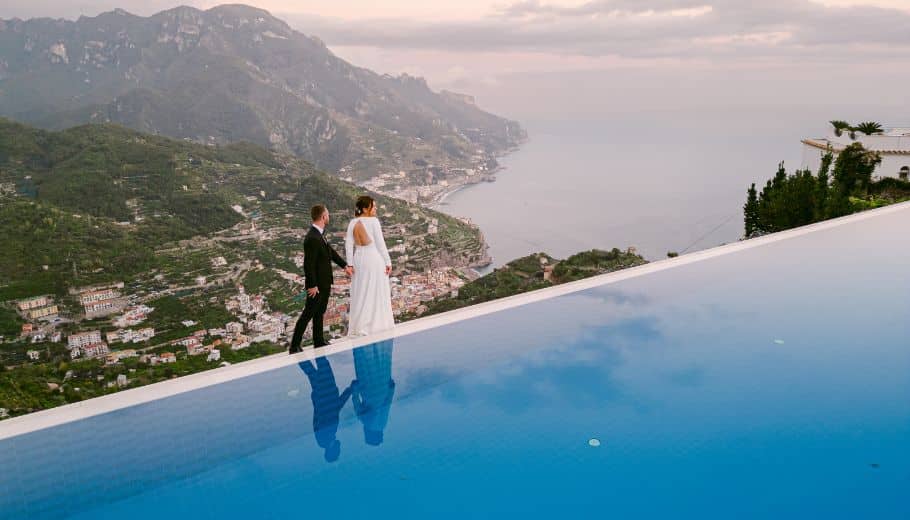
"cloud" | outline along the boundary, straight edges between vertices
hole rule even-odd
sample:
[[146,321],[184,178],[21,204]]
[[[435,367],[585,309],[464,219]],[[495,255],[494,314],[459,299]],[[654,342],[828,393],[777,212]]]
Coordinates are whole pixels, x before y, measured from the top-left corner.
[[474,52],[515,52],[598,57],[750,60],[792,58],[834,61],[846,59],[892,59],[902,56],[910,49],[910,12],[897,9],[865,6],[829,7],[806,0],[604,0],[594,0],[572,7],[559,6],[535,0],[528,0],[505,6],[483,19],[446,22],[423,22],[403,19],[356,21],[288,15],[300,30],[318,35],[330,45]]

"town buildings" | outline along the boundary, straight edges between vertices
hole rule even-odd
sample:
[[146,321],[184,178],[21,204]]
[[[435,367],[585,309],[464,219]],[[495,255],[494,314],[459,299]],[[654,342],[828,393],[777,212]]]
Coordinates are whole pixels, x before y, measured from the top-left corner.
[[76,289],[78,292],[79,303],[83,306],[86,318],[91,319],[108,315],[118,311],[123,308],[124,303],[117,289],[123,287],[123,283],[118,283],[110,286]]
[[25,319],[32,321],[40,319],[53,317],[59,315],[59,308],[49,296],[38,296],[18,301],[17,306],[20,313]]
[[17,305],[20,311],[22,312],[50,305],[52,302],[48,296],[37,296],[35,297],[29,298],[19,301]]
[[71,359],[75,359],[79,357],[90,358],[98,358],[103,357],[110,353],[108,346],[102,339],[101,332],[97,330],[73,334],[68,337],[67,348],[69,350]]
[[119,329],[106,334],[106,339],[109,344],[121,342],[124,343],[139,343],[148,341],[155,336],[155,329],[150,327],[139,329],[140,330],[124,329]]
[[72,334],[67,339],[67,349],[79,348],[88,345],[102,342],[101,332],[98,330],[90,331]]
[[154,308],[144,305],[138,305],[126,309],[123,315],[116,318],[113,322],[114,326],[121,328],[135,326],[147,320],[149,314],[155,310]]
[[103,357],[107,356],[110,352],[107,344],[102,342],[103,343],[95,343],[83,345],[80,347],[74,347],[70,349],[70,355],[71,359],[75,359],[81,357],[90,359]]

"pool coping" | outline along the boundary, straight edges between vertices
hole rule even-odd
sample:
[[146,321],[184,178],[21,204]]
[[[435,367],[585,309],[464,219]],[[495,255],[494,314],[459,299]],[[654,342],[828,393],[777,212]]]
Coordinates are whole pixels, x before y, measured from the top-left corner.
[[724,245],[581,280],[483,303],[399,324],[394,329],[379,334],[335,341],[331,346],[319,349],[307,348],[301,353],[293,355],[281,353],[152,384],[5,420],[0,423],[0,441],[45,429],[215,385],[296,364],[302,361],[339,353],[387,339],[406,336],[493,313],[622,281],[726,255],[751,249],[909,209],[910,202],[903,202],[760,237]]

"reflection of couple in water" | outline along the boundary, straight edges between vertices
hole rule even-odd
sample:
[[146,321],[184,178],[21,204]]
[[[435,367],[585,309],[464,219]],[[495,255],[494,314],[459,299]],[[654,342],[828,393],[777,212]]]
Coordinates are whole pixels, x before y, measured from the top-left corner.
[[337,437],[340,412],[350,397],[357,416],[363,426],[365,443],[376,446],[383,442],[383,432],[387,424],[395,386],[391,374],[393,343],[392,339],[354,349],[355,379],[344,391],[340,391],[330,364],[326,357],[316,358],[315,365],[309,360],[299,363],[300,368],[307,374],[312,390],[314,436],[319,446],[324,449],[326,462],[334,462],[339,458],[341,445]]

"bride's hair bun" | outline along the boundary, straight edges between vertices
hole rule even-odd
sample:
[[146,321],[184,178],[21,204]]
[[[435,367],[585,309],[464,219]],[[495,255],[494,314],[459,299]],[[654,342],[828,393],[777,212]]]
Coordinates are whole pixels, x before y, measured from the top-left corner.
[[373,206],[375,202],[374,199],[368,196],[362,196],[357,199],[356,204],[355,216],[360,216],[367,210]]

